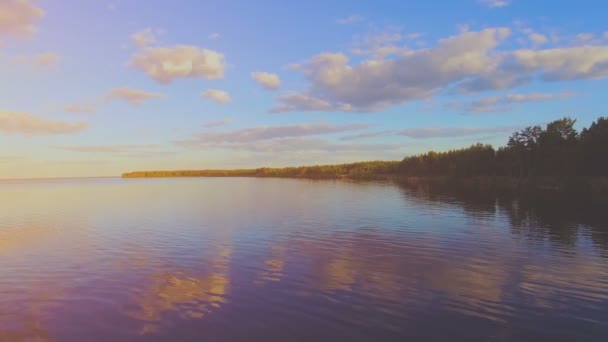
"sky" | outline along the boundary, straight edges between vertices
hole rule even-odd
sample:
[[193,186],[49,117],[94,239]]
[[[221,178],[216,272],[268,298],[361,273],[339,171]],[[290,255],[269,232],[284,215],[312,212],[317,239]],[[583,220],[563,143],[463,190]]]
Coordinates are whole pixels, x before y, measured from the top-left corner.
[[567,115],[576,119],[579,130],[607,112],[602,102],[608,88],[608,25],[602,0],[551,1],[497,0],[392,1],[162,0],[0,0],[0,178],[115,176],[128,171],[310,165],[372,160],[399,160],[408,155],[466,147],[477,142],[503,146],[512,132],[530,125],[542,125]]

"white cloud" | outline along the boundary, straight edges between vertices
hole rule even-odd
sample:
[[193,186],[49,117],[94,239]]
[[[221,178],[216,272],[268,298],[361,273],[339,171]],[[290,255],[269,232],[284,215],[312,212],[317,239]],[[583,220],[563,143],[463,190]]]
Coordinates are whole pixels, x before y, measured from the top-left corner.
[[505,7],[510,5],[511,0],[479,0],[480,3],[488,7],[493,8],[500,8]]
[[19,63],[31,66],[39,70],[49,70],[57,68],[59,66],[61,59],[59,55],[53,52],[46,52],[37,55],[29,56],[17,56],[15,60]]
[[147,48],[134,56],[130,63],[131,67],[138,69],[144,72],[153,79],[163,84],[168,84],[177,79],[182,78],[191,78],[218,79],[223,78],[226,67],[223,54],[213,50],[203,49],[194,46],[184,45],[179,45],[169,48],[165,47]]
[[212,33],[210,34],[209,34],[208,38],[214,40],[218,39],[222,36],[218,33]]
[[519,94],[508,94],[504,96],[493,96],[484,98],[471,102],[466,108],[467,112],[477,113],[503,111],[510,110],[512,105],[517,103],[534,102],[541,102],[565,99],[571,97],[571,93],[563,92],[565,93],[541,93]]
[[506,71],[510,70],[528,75],[540,74],[541,80],[549,81],[583,79],[596,79],[608,77],[608,46],[584,46],[580,47],[559,48],[540,50],[517,50],[507,55],[501,62],[498,68]]
[[38,30],[35,25],[37,22],[45,13],[42,9],[32,4],[32,1],[26,0],[2,0],[0,3],[0,37],[4,36],[16,38],[27,36],[34,33]]
[[0,131],[8,134],[15,133],[19,133],[27,135],[55,135],[77,133],[85,130],[88,126],[88,124],[84,122],[77,122],[73,123],[57,120],[51,120],[47,119],[27,113],[6,111],[0,111]]
[[440,40],[433,47],[407,51],[388,59],[373,57],[353,64],[345,53],[322,53],[303,63],[290,65],[290,69],[300,70],[309,82],[308,88],[280,96],[272,112],[309,111],[338,111],[371,112],[411,101],[427,99],[440,92],[459,92],[470,93],[511,88],[536,81],[549,82],[584,79],[600,79],[608,77],[608,45],[591,45],[548,48],[506,50],[498,48],[509,36],[511,31],[507,28],[490,28],[480,31],[468,31]]
[[226,104],[230,102],[231,102],[231,98],[229,94],[225,91],[213,89],[211,89],[204,91],[201,95],[201,96],[221,104]]
[[144,104],[147,100],[163,98],[163,94],[159,94],[131,88],[115,88],[110,90],[106,97],[107,100],[122,100],[127,102],[133,105],[140,105]]
[[344,24],[342,25],[351,24],[362,22],[365,18],[361,16],[357,15],[353,15],[346,17],[337,19],[336,22],[339,24]]
[[156,38],[152,29],[151,28],[147,28],[145,29],[135,33],[131,36],[132,39],[134,44],[139,48],[144,48],[155,43],[156,43]]
[[282,104],[272,111],[276,112],[318,110],[339,110],[374,111],[411,100],[428,98],[436,92],[449,85],[479,74],[491,71],[494,62],[492,50],[511,33],[508,28],[492,28],[477,32],[466,32],[459,35],[440,40],[436,47],[412,51],[394,59],[386,60],[367,60],[357,65],[350,65],[348,57],[342,53],[323,53],[302,64],[291,66],[301,71],[311,83],[310,89],[302,93],[282,96],[279,100]]
[[267,89],[271,90],[275,90],[279,88],[281,84],[281,80],[277,74],[265,72],[252,72],[251,75],[252,79]]

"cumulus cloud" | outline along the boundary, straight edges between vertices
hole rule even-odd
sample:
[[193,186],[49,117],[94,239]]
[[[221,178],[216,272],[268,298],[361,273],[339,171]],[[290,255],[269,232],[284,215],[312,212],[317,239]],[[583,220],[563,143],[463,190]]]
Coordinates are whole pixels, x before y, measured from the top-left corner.
[[573,94],[566,92],[563,93],[541,93],[519,94],[508,94],[504,96],[493,96],[484,98],[471,102],[466,108],[467,112],[476,113],[503,111],[509,110],[513,104],[529,102],[539,102],[550,101],[568,98]]
[[177,79],[186,78],[218,79],[223,78],[226,67],[223,54],[213,50],[199,48],[194,46],[186,45],[178,45],[174,47],[164,47],[146,48],[134,56],[129,65],[144,72],[151,78],[163,84],[168,84]]
[[212,128],[226,125],[230,124],[234,122],[234,120],[230,118],[226,118],[226,119],[219,120],[208,122],[204,124],[203,123],[203,127],[208,128]]
[[511,1],[509,0],[479,0],[480,3],[488,7],[493,8],[500,8],[504,7],[509,6]]
[[370,112],[415,100],[428,99],[440,92],[452,92],[471,93],[489,90],[508,89],[535,81],[552,82],[585,79],[599,79],[608,77],[608,45],[591,45],[562,47],[542,49],[525,49],[507,50],[497,48],[510,36],[511,30],[507,28],[489,28],[479,31],[464,31],[456,35],[442,39],[433,47],[407,51],[388,59],[372,57],[359,63],[352,63],[345,53],[322,53],[303,63],[295,64],[290,67],[303,73],[309,84],[306,89],[280,96],[271,112],[312,111],[337,111]]
[[499,67],[506,71],[512,67],[516,71],[531,73],[540,73],[540,79],[547,81],[572,80],[579,79],[595,79],[608,77],[608,46],[585,46],[581,47],[558,48],[542,50],[518,50],[511,53],[509,57],[505,59]]
[[271,90],[275,90],[279,88],[281,84],[281,80],[277,74],[265,72],[252,72],[251,75],[252,79],[254,80],[265,88]]
[[133,105],[142,105],[147,101],[153,99],[158,99],[163,97],[164,95],[131,88],[115,88],[110,90],[106,97],[107,100],[122,100],[127,102]]
[[139,48],[144,48],[155,43],[156,43],[156,38],[152,29],[151,28],[147,28],[145,29],[135,33],[131,36],[132,39],[134,44]]
[[518,127],[506,126],[500,127],[434,127],[412,128],[402,130],[398,132],[398,134],[404,136],[416,139],[441,138],[463,137],[468,136],[472,136],[493,133],[509,133],[520,128]]
[[230,102],[231,102],[231,98],[229,94],[225,91],[214,89],[210,89],[205,91],[201,94],[201,96],[218,103],[222,104],[226,104]]
[[365,18],[361,16],[357,15],[353,15],[346,17],[337,19],[336,22],[339,24],[345,25],[348,24],[352,24],[360,22],[361,22],[366,19]]
[[88,127],[88,124],[84,122],[77,122],[73,123],[57,120],[51,120],[47,119],[27,113],[4,111],[0,111],[0,131],[8,134],[17,133],[28,135],[54,135],[78,133],[84,130]]
[[53,52],[47,52],[31,56],[20,56],[16,57],[16,61],[19,63],[34,67],[35,69],[42,70],[50,70],[58,67],[60,63],[61,59],[59,55]]
[[499,42],[510,34],[510,30],[506,28],[492,28],[477,32],[464,32],[459,35],[440,40],[435,48],[412,51],[395,59],[383,60],[368,60],[354,66],[349,64],[349,59],[344,53],[323,53],[304,63],[292,67],[303,72],[306,77],[311,83],[310,89],[303,93],[279,98],[280,106],[273,111],[337,110],[350,109],[357,111],[374,111],[410,100],[427,98],[444,87],[474,75],[490,71],[492,64],[491,52]]
[[2,0],[0,3],[0,37],[4,36],[16,38],[27,36],[35,33],[37,29],[35,25],[40,18],[45,14],[42,9],[32,4],[32,1],[26,0]]

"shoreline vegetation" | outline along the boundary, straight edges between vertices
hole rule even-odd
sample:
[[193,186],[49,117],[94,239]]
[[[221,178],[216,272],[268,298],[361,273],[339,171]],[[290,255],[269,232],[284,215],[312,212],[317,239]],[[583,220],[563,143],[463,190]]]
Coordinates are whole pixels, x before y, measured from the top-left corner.
[[511,135],[506,146],[495,149],[490,145],[478,144],[465,148],[441,152],[432,151],[419,155],[406,157],[400,161],[374,161],[332,165],[320,165],[298,167],[214,170],[139,171],[124,173],[122,178],[189,177],[265,177],[288,178],[328,179],[394,180],[409,183],[433,182],[438,183],[450,183],[502,192],[536,191],[581,194],[595,198],[608,198],[608,118],[601,117],[579,133],[574,127],[575,120],[566,117],[549,123],[544,129],[539,126],[528,127]]

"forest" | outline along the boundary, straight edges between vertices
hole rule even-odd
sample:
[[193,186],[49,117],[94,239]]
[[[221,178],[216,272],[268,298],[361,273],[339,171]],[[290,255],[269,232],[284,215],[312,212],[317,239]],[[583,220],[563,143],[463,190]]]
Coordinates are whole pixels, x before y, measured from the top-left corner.
[[333,165],[324,165],[278,168],[268,168],[229,170],[139,171],[122,174],[124,178],[154,177],[272,177],[330,179],[340,178],[369,179],[388,177],[432,177],[437,176],[450,177],[500,176],[524,179],[543,177],[553,177],[558,178],[588,176],[596,177],[608,175],[608,117],[600,117],[579,133],[575,128],[576,120],[566,117],[547,124],[544,128],[540,126],[531,126],[514,133],[510,136],[505,146],[496,149],[492,146],[478,143],[469,147],[442,152],[431,151],[423,154],[405,157],[402,161],[375,161]]

